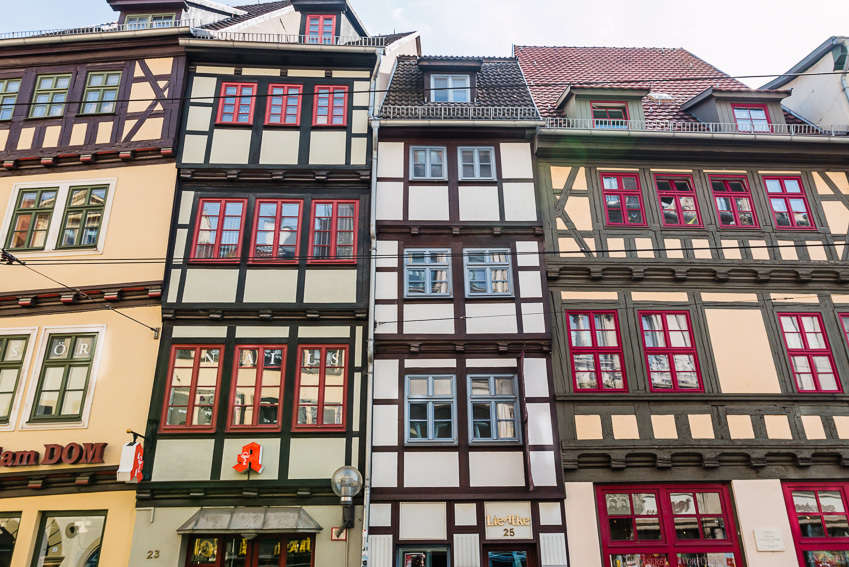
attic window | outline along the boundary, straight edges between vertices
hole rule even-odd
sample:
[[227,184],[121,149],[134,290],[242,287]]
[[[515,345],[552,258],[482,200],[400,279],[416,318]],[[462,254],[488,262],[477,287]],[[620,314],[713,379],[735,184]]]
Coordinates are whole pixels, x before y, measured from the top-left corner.
[[615,129],[628,129],[628,112],[627,103],[623,102],[591,102],[591,106],[594,128]]
[[471,102],[470,75],[455,75],[433,74],[430,81],[430,100],[433,102]]
[[308,15],[306,25],[306,42],[312,44],[333,44],[336,24],[336,15]]
[[125,25],[128,30],[135,30],[155,28],[164,28],[173,27],[175,22],[175,13],[168,14],[139,14],[126,16]]

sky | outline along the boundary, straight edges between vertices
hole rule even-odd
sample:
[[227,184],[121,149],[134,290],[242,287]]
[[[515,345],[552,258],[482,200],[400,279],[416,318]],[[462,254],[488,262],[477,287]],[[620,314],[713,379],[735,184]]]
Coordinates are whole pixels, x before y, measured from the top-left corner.
[[[349,0],[372,34],[417,30],[421,32],[423,53],[428,54],[510,56],[512,45],[612,46],[621,47],[683,47],[730,75],[776,75],[786,71],[832,35],[849,35],[849,0],[712,0],[708,2],[693,0],[594,0],[583,2],[572,0]],[[29,9],[7,11],[0,23],[0,32],[49,29],[97,24],[116,20],[106,0],[28,0]],[[756,88],[769,78],[749,78],[742,81]],[[228,5],[255,3],[250,0],[224,0]]]

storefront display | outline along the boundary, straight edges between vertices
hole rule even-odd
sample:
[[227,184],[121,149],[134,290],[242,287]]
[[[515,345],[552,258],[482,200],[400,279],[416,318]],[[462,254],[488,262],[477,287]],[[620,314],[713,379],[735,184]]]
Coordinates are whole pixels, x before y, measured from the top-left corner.
[[849,485],[845,483],[785,483],[784,488],[794,539],[799,556],[800,564],[806,567],[846,567],[849,563],[849,506],[847,506],[847,492]]
[[200,536],[190,539],[186,567],[313,567],[313,558],[314,538],[300,535],[286,536],[265,536],[249,539],[240,535],[227,537],[209,536]]

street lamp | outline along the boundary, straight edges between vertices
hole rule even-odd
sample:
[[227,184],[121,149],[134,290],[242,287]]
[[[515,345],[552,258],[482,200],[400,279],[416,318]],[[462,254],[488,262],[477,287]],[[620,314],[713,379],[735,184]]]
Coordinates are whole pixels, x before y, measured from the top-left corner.
[[354,526],[353,505],[353,498],[361,491],[363,484],[363,478],[360,472],[355,468],[351,466],[343,466],[336,470],[332,476],[331,481],[331,485],[334,492],[340,498],[343,509],[343,521],[341,527],[337,530],[336,538],[340,537],[344,530]]

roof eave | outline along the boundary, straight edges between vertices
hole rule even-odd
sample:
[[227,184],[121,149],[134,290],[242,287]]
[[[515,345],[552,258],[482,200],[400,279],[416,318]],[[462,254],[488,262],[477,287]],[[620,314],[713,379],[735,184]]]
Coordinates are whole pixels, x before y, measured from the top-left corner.
[[796,74],[805,72],[825,55],[830,52],[837,43],[845,40],[845,38],[840,36],[832,36],[815,49],[804,58],[785,73],[762,86],[761,89],[774,89],[785,85],[796,78]]

